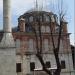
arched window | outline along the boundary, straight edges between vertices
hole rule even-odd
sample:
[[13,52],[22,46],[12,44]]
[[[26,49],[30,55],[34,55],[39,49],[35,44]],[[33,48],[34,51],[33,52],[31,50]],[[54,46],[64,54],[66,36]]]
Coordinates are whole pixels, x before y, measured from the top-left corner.
[[40,20],[42,23],[42,16],[40,16]]
[[32,32],[32,27],[30,23],[27,23],[25,27],[26,32]]
[[49,21],[49,16],[45,16],[46,21],[49,22],[50,20]]
[[55,28],[55,32],[58,33],[59,31],[59,26],[56,26]]
[[46,51],[50,50],[49,49],[48,39],[44,39],[44,50]]
[[58,22],[58,19],[57,15],[54,15],[55,21]]
[[54,22],[55,22],[55,20],[54,15],[51,15],[51,21]]
[[41,32],[43,32],[44,34],[45,30],[45,26],[41,26]]
[[44,21],[49,22],[50,20],[48,15],[44,14],[43,17],[44,17]]
[[50,33],[48,32],[50,32],[50,27],[48,26],[46,26],[46,32]]
[[28,17],[26,17],[25,20],[25,22],[28,22]]
[[33,20],[33,16],[30,16],[29,21],[32,22]]
[[34,50],[33,49],[33,39],[29,39],[28,46],[29,46],[28,49],[30,51]]

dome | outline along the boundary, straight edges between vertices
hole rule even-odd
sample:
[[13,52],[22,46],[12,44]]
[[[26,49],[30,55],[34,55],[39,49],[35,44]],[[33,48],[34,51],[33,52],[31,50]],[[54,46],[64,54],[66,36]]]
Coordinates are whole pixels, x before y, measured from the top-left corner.
[[39,11],[43,11],[50,12],[44,9],[38,8],[40,9],[34,8],[31,9],[25,12],[28,13],[36,11],[41,12]]
[[[47,31],[50,30],[48,26],[50,23],[51,22],[56,22],[57,20],[57,15],[51,12],[46,11],[42,10],[36,11],[38,10],[32,9],[29,10],[22,15],[18,18],[18,25],[21,19],[24,20],[25,20],[25,31],[28,32],[33,32],[32,29],[32,24],[34,26],[35,24],[35,28],[37,23],[37,27],[40,21],[42,31],[44,31],[44,28],[45,29],[45,31],[49,32]],[[57,26],[57,24],[55,25]],[[20,26],[20,25],[19,24],[19,26]],[[46,28],[46,29],[45,28],[45,26]],[[37,31],[37,28],[36,29]],[[57,29],[58,29],[59,28],[57,28]]]
[[33,9],[31,9],[29,10],[19,17],[18,20],[20,20],[20,18],[24,18],[26,22],[29,22],[27,23],[35,21],[33,20],[39,17],[38,16],[40,17],[40,21],[45,22],[47,21],[48,23],[50,20],[50,16],[51,18],[51,20],[54,22],[56,18],[55,17],[56,15],[51,12],[50,12],[43,10],[39,9],[41,10]]

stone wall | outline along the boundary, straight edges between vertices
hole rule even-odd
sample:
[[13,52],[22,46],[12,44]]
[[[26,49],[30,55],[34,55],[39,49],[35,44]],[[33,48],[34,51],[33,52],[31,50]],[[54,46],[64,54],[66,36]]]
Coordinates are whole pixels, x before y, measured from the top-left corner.
[[[22,72],[23,72],[24,75],[28,74],[33,75],[34,72],[30,71],[30,62],[34,62],[35,63],[35,67],[37,69],[42,67],[37,57],[35,55],[29,55],[29,56],[24,55],[22,58],[20,55],[17,55],[17,58],[16,59],[17,59],[17,63],[22,63],[22,70],[23,70]],[[74,70],[73,70],[72,54],[71,53],[70,54],[59,54],[60,61],[63,60],[65,61],[66,68],[61,70],[61,75],[74,75],[74,72],[73,72]],[[45,63],[46,61],[50,61],[51,64],[51,68],[56,67],[56,61],[55,61],[55,58],[53,54],[44,54],[42,55]],[[20,72],[20,73],[18,73],[18,75],[21,75],[22,73]],[[38,75],[38,73],[34,75]],[[39,72],[40,73],[40,72]],[[41,74],[40,75],[41,75]]]
[[16,75],[16,59],[15,48],[0,48],[0,75]]

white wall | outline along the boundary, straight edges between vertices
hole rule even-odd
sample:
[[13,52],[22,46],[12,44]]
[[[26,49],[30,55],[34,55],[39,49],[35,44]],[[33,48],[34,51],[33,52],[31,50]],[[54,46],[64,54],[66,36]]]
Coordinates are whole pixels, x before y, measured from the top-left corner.
[[1,49],[0,47],[0,75],[16,75],[16,67],[15,69],[16,65],[16,55],[15,48],[5,48]]
[[[30,73],[30,62],[35,62],[35,68],[38,69],[36,68],[41,68],[42,67],[38,59],[35,55],[32,55],[28,56],[24,56],[23,59],[23,72],[24,74],[28,72]],[[75,75],[73,73],[71,74],[68,72],[73,71],[73,66],[72,59],[72,55],[70,54],[61,54],[59,56],[61,62],[61,60],[65,60],[66,68],[64,70],[63,68],[61,72],[62,74],[60,75]],[[43,56],[44,62],[49,61],[51,62],[51,67],[56,67],[56,63],[55,58],[53,54],[44,54]],[[17,60],[18,61],[22,61],[19,59],[21,59],[18,55]]]

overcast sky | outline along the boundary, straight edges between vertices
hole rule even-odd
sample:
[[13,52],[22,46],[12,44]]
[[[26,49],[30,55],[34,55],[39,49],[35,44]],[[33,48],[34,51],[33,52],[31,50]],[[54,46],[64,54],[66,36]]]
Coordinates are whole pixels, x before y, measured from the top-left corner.
[[[12,25],[13,27],[18,25],[17,20],[19,16],[23,14],[27,11],[35,7],[35,2],[36,0],[11,0],[12,14]],[[67,10],[67,14],[66,12],[67,15],[66,20],[67,18],[68,24],[68,32],[72,33],[70,37],[72,45],[73,43],[74,45],[74,0],[63,0],[64,7],[65,11]],[[58,0],[37,0],[38,2],[40,7],[41,5],[42,7],[42,3],[43,5],[43,7],[48,10],[50,11],[54,11],[55,13],[55,11],[51,9],[53,8],[57,9],[52,5],[54,4],[56,6],[58,2],[57,3]],[[3,27],[3,0],[0,0],[0,29],[4,28]],[[43,3],[41,2],[43,1]]]

